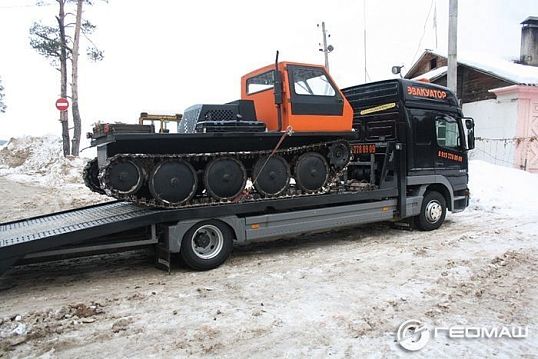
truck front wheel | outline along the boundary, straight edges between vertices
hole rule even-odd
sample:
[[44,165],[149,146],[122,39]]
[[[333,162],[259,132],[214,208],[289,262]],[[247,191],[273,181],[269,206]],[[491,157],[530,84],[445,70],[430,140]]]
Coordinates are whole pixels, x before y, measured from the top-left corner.
[[225,224],[219,221],[213,220],[209,220],[200,222],[190,228],[183,239],[181,246],[180,254],[185,263],[191,268],[197,270],[208,270],[213,269],[219,266],[227,259],[231,252],[233,245],[233,234],[230,228]]
[[435,191],[431,191],[426,193],[423,199],[421,210],[420,214],[415,217],[415,226],[421,230],[426,231],[430,231],[439,228],[444,221],[447,209],[446,205],[446,201],[443,195]]

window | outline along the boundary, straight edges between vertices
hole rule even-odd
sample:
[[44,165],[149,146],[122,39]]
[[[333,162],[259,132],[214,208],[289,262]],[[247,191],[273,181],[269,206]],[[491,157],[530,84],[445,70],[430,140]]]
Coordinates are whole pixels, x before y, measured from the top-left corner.
[[437,68],[437,58],[432,58],[430,61],[430,70],[432,70],[436,68]]
[[298,95],[328,96],[330,97],[335,96],[336,92],[326,76],[323,70],[315,68],[293,68],[292,72],[294,92]]
[[274,87],[274,69],[265,73],[255,76],[251,78],[247,79],[247,94],[252,94],[258,92],[264,91],[270,89]]
[[457,121],[451,117],[446,116],[436,119],[436,131],[437,141],[438,145],[442,147],[455,148],[459,148],[460,144],[459,129]]

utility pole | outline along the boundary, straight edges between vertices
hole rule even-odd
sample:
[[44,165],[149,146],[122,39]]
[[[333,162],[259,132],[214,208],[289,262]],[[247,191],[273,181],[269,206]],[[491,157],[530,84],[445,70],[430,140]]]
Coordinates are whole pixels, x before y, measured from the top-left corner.
[[433,25],[435,36],[435,48],[437,51],[438,47],[438,37],[437,18],[437,14],[436,5],[436,1],[435,0],[434,7]]
[[458,0],[449,0],[449,18],[448,41],[448,60],[447,83],[447,87],[453,91],[457,96],[457,20],[458,4]]
[[[328,73],[329,71],[329,65],[328,54],[334,50],[334,47],[331,45],[327,45],[327,38],[331,36],[330,35],[329,33],[328,35],[325,27],[325,22],[322,22],[321,25],[322,35],[323,39],[323,47],[318,50],[324,53],[325,63],[325,67],[327,70]],[[319,23],[317,26],[319,27]],[[318,44],[321,46],[322,44]]]
[[366,0],[363,0],[363,22],[364,26],[363,31],[364,51],[364,81],[366,84],[368,80],[367,65],[367,45],[366,24]]

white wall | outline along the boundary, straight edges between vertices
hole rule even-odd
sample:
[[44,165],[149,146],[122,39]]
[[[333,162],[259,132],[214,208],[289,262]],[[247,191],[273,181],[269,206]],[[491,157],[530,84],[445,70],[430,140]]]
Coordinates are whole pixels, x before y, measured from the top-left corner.
[[495,164],[513,167],[514,163],[514,155],[515,147],[513,142],[509,141],[499,141],[494,139],[512,138],[516,136],[517,108],[517,103],[515,99],[500,100],[487,100],[464,104],[463,107],[464,116],[473,117],[475,121],[476,148],[470,154],[470,159],[480,159]]

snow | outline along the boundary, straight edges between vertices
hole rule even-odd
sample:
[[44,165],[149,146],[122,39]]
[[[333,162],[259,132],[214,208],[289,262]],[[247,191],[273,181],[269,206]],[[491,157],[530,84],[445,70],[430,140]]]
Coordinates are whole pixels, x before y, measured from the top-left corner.
[[[27,137],[13,138],[0,149],[0,195],[3,199],[3,206],[9,208],[9,212],[0,214],[0,222],[42,214],[45,208],[49,211],[59,211],[110,200],[108,197],[99,195],[90,191],[84,184],[82,174],[87,158],[63,157],[62,140],[58,136]],[[12,192],[16,189],[21,192],[20,198]],[[20,183],[15,187],[12,183]]]
[[[533,85],[538,85],[538,67],[524,65],[515,63],[504,59],[492,57],[491,55],[482,53],[474,52],[458,51],[457,57],[458,63],[472,67],[480,71],[485,72],[497,77],[500,77],[516,84]],[[442,57],[447,57],[446,53],[438,50],[428,50],[426,51]]]
[[437,68],[436,68],[429,71],[412,79],[413,80],[417,81],[422,79],[426,79],[430,81],[434,81],[435,80],[441,76],[445,75],[447,71],[447,66],[442,66]]
[[[137,251],[23,266],[13,269],[0,279],[2,302],[0,309],[0,350],[9,357],[227,357],[240,358],[263,357],[409,357],[395,342],[395,331],[404,320],[419,319],[430,327],[528,325],[531,336],[525,339],[452,340],[444,336],[432,338],[416,357],[532,357],[538,350],[536,337],[538,312],[538,248],[537,175],[480,161],[470,161],[471,206],[463,212],[449,215],[441,228],[431,232],[397,230],[386,224],[375,224],[238,248],[223,266],[209,272],[195,272],[176,266],[167,274],[154,268],[152,259]],[[56,186],[74,185],[71,175],[60,175],[81,169],[83,161],[62,159],[58,138],[22,138],[1,149],[0,196],[0,222],[82,205],[80,201],[88,193],[71,190],[58,191]]]
[[81,174],[86,163],[87,159],[71,157],[67,158],[63,156],[61,137],[53,136],[34,137],[26,136],[27,137],[13,138],[0,148],[0,176],[5,176],[10,179],[21,182],[33,183],[45,186],[60,186],[83,185]]
[[535,192],[538,187],[538,175],[523,171],[518,169],[495,165],[481,160],[474,160],[470,162],[470,167],[469,171],[470,175],[469,186],[471,193],[471,209],[486,212],[497,212],[515,218],[536,218],[536,211],[538,208],[538,197]]

